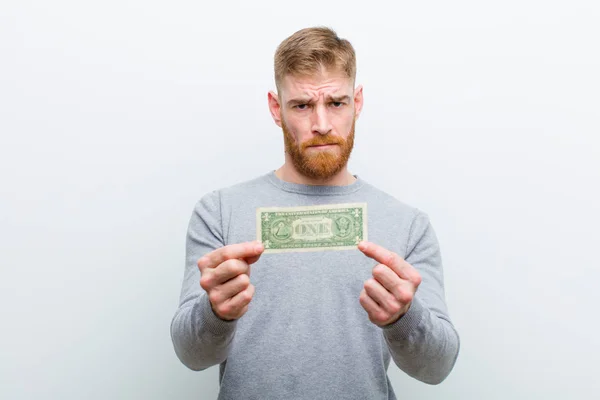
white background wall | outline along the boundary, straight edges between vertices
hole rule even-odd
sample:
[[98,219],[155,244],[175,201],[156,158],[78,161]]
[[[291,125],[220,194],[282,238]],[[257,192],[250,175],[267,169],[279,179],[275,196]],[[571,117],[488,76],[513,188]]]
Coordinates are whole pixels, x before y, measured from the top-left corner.
[[273,54],[280,41],[300,28],[324,24],[353,42],[358,56],[358,82],[364,85],[365,109],[357,125],[357,140],[349,171],[429,214],[442,246],[449,312],[461,335],[461,352],[453,373],[440,386],[428,386],[408,377],[392,363],[388,374],[400,399],[590,399],[599,393],[598,281],[600,149],[600,56],[598,50],[600,7],[597,1],[519,1],[335,2],[204,2],[122,0],[101,2],[4,0],[0,6],[0,389],[1,399],[215,399],[218,391],[218,367],[197,373],[186,369],[174,355],[168,330],[177,305],[184,264],[185,231],[195,202],[207,191],[237,183],[278,168],[283,162],[282,136],[268,114],[266,92],[273,88]]

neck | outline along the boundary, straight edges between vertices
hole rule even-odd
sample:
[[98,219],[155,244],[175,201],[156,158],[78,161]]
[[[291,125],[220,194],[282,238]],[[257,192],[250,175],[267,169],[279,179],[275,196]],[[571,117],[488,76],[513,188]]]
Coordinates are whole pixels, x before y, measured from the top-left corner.
[[274,172],[279,179],[287,182],[299,184],[312,185],[342,186],[349,185],[355,182],[356,178],[349,172],[346,165],[345,167],[332,177],[325,179],[315,179],[302,175],[292,166],[287,163]]

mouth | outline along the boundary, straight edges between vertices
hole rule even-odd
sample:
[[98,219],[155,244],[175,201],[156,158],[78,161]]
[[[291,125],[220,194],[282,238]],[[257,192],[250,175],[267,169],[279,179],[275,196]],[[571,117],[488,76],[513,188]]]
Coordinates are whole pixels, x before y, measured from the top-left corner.
[[324,148],[328,148],[338,145],[336,144],[321,144],[323,145],[318,145],[308,146],[311,148],[315,148],[319,149]]

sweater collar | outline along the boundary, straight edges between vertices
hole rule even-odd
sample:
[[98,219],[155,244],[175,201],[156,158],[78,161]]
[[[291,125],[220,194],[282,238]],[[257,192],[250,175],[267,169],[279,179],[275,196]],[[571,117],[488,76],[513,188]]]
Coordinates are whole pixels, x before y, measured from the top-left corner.
[[293,183],[282,180],[275,174],[275,170],[268,172],[265,176],[268,181],[279,189],[289,192],[298,193],[308,195],[317,195],[321,196],[326,195],[343,195],[353,193],[360,189],[363,186],[364,182],[358,175],[353,175],[356,179],[354,182],[348,185],[337,186],[331,185],[312,185]]

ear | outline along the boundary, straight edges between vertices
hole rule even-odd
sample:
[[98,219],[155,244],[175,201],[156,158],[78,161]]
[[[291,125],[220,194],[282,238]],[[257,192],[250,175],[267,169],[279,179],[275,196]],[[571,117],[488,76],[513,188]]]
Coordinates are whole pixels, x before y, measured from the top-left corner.
[[354,94],[355,118],[358,119],[359,116],[361,112],[363,105],[363,87],[364,86],[360,85],[355,89]]
[[280,127],[281,127],[281,108],[278,96],[274,91],[269,91],[268,96],[268,104],[270,112],[275,123]]

